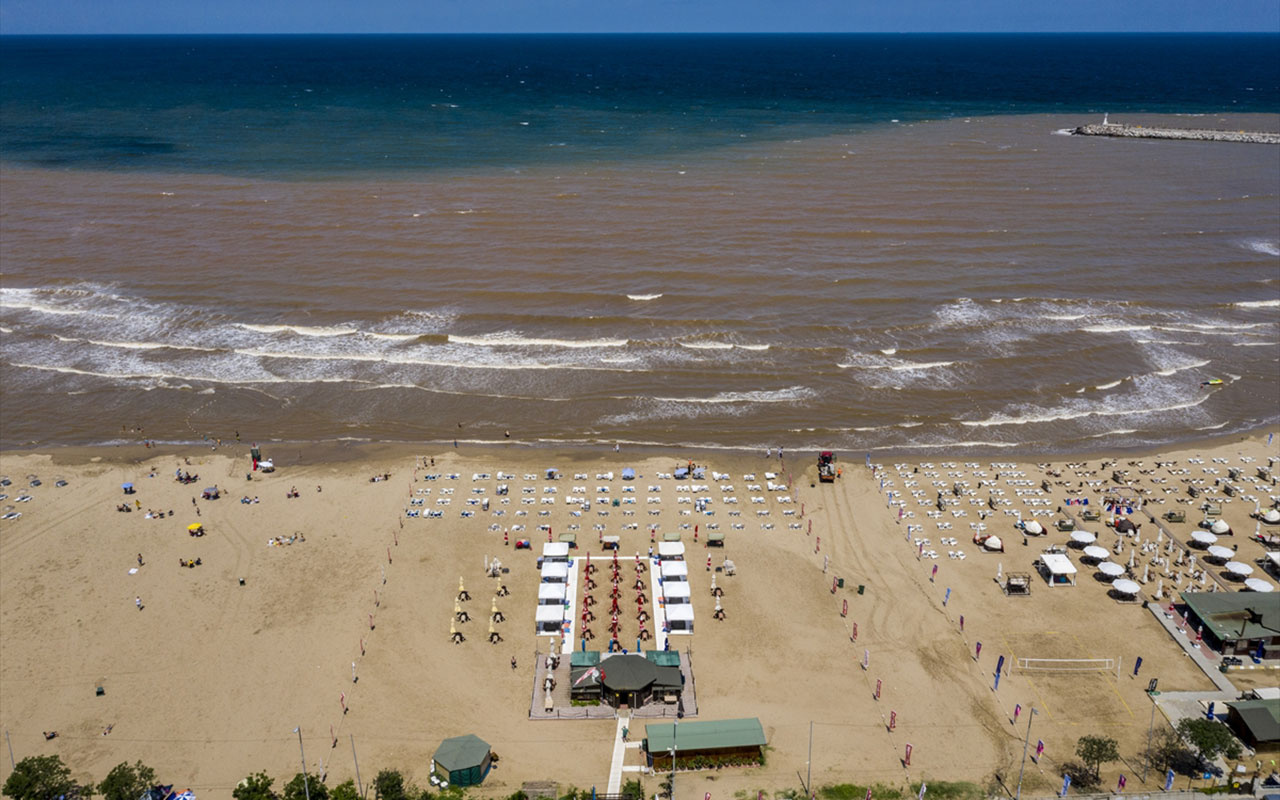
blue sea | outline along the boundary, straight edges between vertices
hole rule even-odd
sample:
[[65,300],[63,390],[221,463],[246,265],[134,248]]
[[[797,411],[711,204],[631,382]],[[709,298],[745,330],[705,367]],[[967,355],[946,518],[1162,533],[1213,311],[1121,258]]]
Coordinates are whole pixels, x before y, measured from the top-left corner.
[[505,440],[547,443],[631,442],[712,447],[815,446],[902,452],[1017,449],[1062,452],[1157,444],[1254,429],[1280,421],[1280,154],[1275,146],[1072,137],[1065,130],[1101,120],[1180,127],[1280,130],[1280,35],[741,35],[439,36],[310,36],[0,37],[0,447],[104,442],[141,423],[151,439],[185,441],[238,429],[251,439]]

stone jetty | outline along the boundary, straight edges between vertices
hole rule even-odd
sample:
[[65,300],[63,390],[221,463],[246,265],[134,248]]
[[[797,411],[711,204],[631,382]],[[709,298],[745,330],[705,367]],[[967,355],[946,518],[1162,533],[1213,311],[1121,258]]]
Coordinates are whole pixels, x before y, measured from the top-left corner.
[[1103,122],[1080,126],[1071,131],[1075,135],[1205,141],[1215,141],[1260,144],[1280,144],[1280,133],[1249,131],[1233,131],[1206,129],[1194,129],[1151,127]]

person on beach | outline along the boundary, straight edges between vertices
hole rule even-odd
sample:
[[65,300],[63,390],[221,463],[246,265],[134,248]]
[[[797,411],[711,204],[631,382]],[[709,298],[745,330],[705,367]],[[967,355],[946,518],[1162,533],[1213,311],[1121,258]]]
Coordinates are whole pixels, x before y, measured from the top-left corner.
[[142,567],[144,563],[143,557],[141,553],[138,553],[137,558],[137,562],[140,568],[141,567]]
[[140,596],[135,596],[135,604],[138,610],[141,611],[143,606]]
[[517,660],[515,656],[514,655],[511,659],[511,667],[513,671],[517,669]]

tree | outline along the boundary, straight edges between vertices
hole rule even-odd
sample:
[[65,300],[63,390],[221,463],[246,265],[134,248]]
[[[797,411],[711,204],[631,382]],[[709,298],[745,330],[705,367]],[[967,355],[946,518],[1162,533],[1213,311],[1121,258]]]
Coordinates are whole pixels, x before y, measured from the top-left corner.
[[81,786],[70,777],[70,770],[57,755],[27,757],[17,763],[3,787],[3,794],[15,800],[48,800],[48,798],[65,797],[69,800],[92,797],[93,785]]
[[1223,723],[1202,718],[1184,718],[1179,721],[1176,727],[1178,735],[1195,749],[1202,759],[1213,762],[1220,754],[1229,759],[1238,759],[1241,753],[1241,746],[1229,728]]
[[1114,761],[1119,759],[1118,743],[1110,737],[1092,736],[1083,736],[1078,740],[1075,753],[1089,770],[1095,780],[1100,779],[1100,768],[1102,764]]
[[317,777],[299,772],[283,789],[283,800],[329,800],[329,790]]
[[359,794],[356,786],[353,780],[350,779],[334,787],[329,796],[330,800],[360,800]]
[[637,779],[630,779],[623,784],[621,788],[621,794],[630,800],[642,800],[645,796],[644,788],[642,782]]
[[262,771],[242,779],[233,792],[233,799],[238,800],[279,800],[279,796],[272,788],[273,780]]
[[377,773],[374,780],[374,788],[379,800],[408,800],[403,775],[397,770],[384,769]]
[[156,778],[155,771],[139,760],[132,766],[126,762],[122,762],[112,769],[97,787],[104,800],[137,800],[155,786]]

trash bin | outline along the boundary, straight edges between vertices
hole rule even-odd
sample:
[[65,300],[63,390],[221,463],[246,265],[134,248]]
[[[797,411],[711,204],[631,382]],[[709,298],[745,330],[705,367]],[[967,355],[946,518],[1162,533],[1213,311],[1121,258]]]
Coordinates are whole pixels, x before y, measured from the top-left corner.
[[858,595],[862,595],[864,594],[865,586],[860,584],[857,589],[857,593]]
[[836,582],[839,589],[840,588],[844,588],[845,582],[846,581],[842,578],[837,578]]

